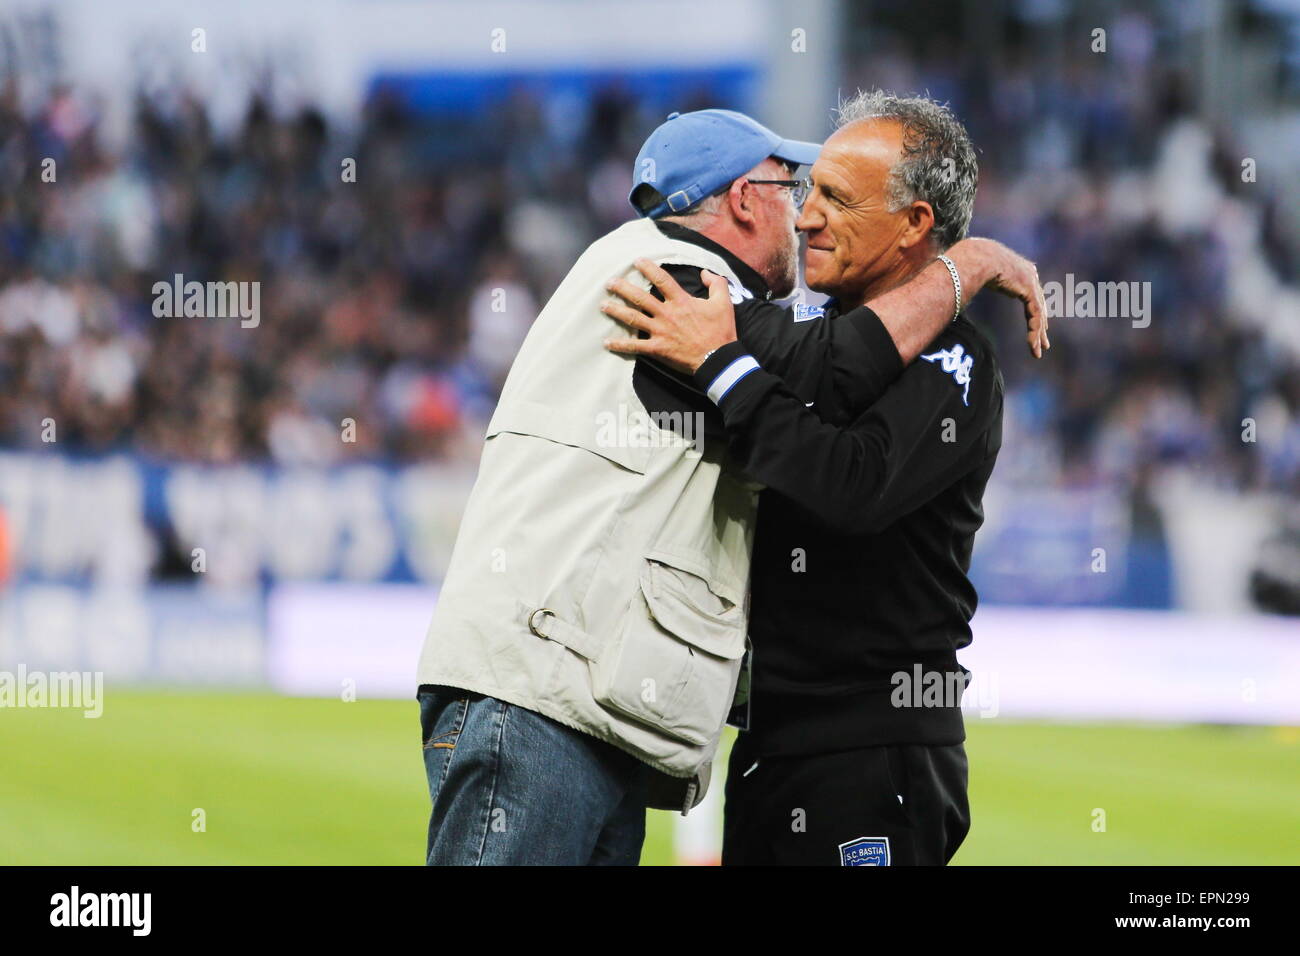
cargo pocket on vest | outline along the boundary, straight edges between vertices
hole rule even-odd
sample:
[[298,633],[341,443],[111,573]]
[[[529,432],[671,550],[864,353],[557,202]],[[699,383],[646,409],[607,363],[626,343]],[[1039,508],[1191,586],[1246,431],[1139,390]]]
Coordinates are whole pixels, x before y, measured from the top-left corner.
[[642,569],[639,592],[633,600],[625,624],[592,664],[593,691],[598,703],[689,743],[703,746],[719,734],[732,701],[745,644],[745,613],[736,596],[723,597],[705,578],[656,558],[647,559]]

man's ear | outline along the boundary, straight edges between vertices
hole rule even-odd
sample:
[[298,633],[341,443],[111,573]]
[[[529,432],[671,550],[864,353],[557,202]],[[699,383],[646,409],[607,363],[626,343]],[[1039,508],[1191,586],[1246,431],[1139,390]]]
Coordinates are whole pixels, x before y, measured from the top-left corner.
[[736,221],[747,224],[755,222],[755,215],[752,206],[756,192],[748,188],[746,178],[742,177],[732,182],[727,194],[727,201],[731,212]]
[[900,238],[900,248],[908,249],[928,240],[932,234],[935,222],[934,211],[928,202],[919,200],[912,203],[907,214],[907,224]]

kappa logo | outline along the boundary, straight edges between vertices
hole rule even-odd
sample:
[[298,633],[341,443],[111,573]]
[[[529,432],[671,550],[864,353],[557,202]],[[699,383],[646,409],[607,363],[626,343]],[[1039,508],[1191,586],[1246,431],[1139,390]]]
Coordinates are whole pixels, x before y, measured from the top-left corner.
[[727,280],[730,296],[730,300],[733,305],[739,304],[747,299],[752,299],[754,296],[751,291],[728,277]]
[[959,342],[950,349],[945,349],[926,355],[921,355],[920,358],[931,363],[940,363],[943,371],[953,375],[956,382],[963,387],[963,404],[969,406],[968,395],[973,363],[973,356],[966,354],[963,346]]
[[819,306],[810,306],[803,303],[796,303],[793,308],[793,321],[797,323],[819,318],[824,316],[824,308]]
[[889,837],[860,837],[838,846],[842,866],[889,866],[891,859]]

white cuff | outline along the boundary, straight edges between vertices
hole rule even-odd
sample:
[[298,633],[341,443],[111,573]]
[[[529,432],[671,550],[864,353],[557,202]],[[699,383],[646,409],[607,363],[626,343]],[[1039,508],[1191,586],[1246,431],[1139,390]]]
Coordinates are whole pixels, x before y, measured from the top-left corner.
[[760,367],[756,359],[749,355],[744,355],[734,360],[720,372],[707,389],[707,397],[718,405],[733,386],[743,378]]

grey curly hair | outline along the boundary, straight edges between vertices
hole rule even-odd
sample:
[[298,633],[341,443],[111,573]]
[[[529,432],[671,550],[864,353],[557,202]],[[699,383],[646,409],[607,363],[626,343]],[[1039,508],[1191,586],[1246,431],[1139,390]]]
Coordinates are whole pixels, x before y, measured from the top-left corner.
[[889,211],[895,212],[914,201],[925,201],[931,205],[935,218],[932,236],[942,251],[968,235],[978,179],[978,166],[974,149],[964,127],[947,106],[922,96],[900,97],[880,90],[863,91],[841,104],[837,112],[837,129],[862,120],[883,119],[897,120],[903,127],[903,158],[892,168],[888,190]]

